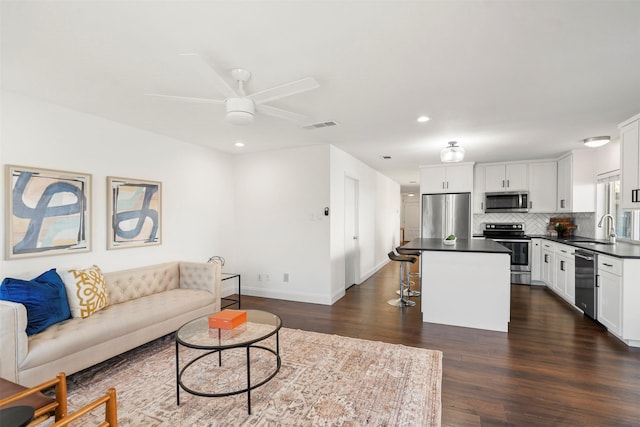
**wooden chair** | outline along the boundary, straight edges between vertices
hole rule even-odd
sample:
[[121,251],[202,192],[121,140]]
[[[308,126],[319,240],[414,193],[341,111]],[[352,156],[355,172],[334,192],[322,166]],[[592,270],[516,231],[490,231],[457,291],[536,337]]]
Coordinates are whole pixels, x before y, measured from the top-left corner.
[[54,423],[51,427],[56,427],[65,426],[83,416],[91,412],[105,403],[105,421],[98,425],[98,427],[117,427],[117,409],[116,392],[115,388],[110,388],[106,394],[102,396],[71,414]]
[[[56,378],[43,383],[37,386],[29,388],[15,383],[0,377],[0,408],[25,405],[33,407],[35,412],[34,418],[28,426],[33,426],[46,420],[54,415],[56,421],[63,419],[67,414],[67,397],[66,376],[61,371]],[[55,386],[55,399],[45,396],[42,391]]]

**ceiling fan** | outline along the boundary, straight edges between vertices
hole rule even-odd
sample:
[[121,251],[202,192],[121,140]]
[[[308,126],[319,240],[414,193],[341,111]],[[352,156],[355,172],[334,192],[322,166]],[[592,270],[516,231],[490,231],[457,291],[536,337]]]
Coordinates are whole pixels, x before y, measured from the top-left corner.
[[231,70],[231,75],[238,85],[237,90],[231,87],[223,77],[199,54],[190,53],[179,55],[188,59],[199,73],[205,78],[211,80],[215,88],[223,95],[225,99],[215,99],[155,94],[148,94],[153,96],[188,102],[214,104],[224,104],[226,108],[225,121],[237,125],[247,125],[252,123],[256,112],[284,119],[300,121],[306,119],[305,115],[285,110],[268,105],[266,103],[314,89],[319,87],[318,83],[313,77],[309,77],[251,94],[247,94],[244,89],[244,85],[251,77],[251,73],[244,69],[238,68]]

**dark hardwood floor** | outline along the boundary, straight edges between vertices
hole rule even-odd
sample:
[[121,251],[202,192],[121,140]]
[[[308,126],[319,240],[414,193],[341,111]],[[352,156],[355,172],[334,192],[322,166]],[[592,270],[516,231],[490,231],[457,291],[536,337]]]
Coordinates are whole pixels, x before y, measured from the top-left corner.
[[294,302],[246,296],[242,297],[243,309],[264,309],[278,314],[286,327],[441,350],[443,354],[442,426],[625,426],[640,425],[640,351],[626,346],[601,327],[581,314],[543,287],[512,285],[511,320],[508,333],[502,333],[440,325],[421,322],[419,298],[416,307],[395,308],[385,302],[394,297],[398,282],[398,265],[391,263],[366,281],[349,289],[341,300],[330,306]]

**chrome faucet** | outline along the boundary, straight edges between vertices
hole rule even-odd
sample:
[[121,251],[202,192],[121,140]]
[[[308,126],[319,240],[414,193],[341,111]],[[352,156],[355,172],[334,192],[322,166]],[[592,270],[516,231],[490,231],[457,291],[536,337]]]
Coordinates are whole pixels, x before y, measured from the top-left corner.
[[615,224],[615,218],[610,214],[606,214],[601,217],[601,218],[598,223],[598,228],[602,228],[604,220],[608,217],[610,219],[608,233],[607,231],[607,236],[610,243],[616,243]]

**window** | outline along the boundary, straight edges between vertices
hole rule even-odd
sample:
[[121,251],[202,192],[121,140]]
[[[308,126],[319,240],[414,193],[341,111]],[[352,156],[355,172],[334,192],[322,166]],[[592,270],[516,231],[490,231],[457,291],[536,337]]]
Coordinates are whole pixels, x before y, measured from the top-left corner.
[[[601,177],[598,181],[597,191],[598,196],[597,221],[605,214],[611,214],[615,219],[615,233],[620,238],[634,240],[640,240],[640,210],[622,210],[621,206],[620,183],[620,177],[618,174],[605,177]],[[597,238],[607,238],[608,223],[604,222],[602,228],[596,228]]]

